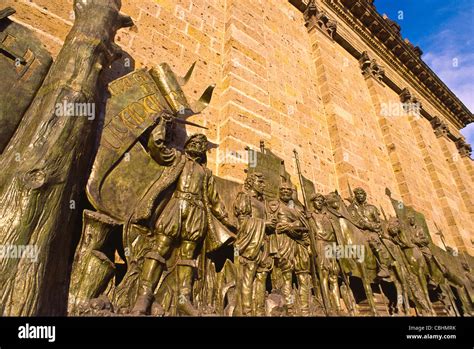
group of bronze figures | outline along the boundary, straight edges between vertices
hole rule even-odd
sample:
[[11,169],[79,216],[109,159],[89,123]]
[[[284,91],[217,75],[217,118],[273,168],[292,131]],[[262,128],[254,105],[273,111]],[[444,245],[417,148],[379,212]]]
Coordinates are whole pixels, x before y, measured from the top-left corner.
[[[121,77],[111,82],[99,80],[102,70],[123,54],[113,40],[118,29],[133,25],[131,18],[120,13],[120,1],[90,0],[86,2],[74,0],[75,23],[54,63],[32,32],[7,18],[15,12],[11,7],[0,11],[0,70],[15,84],[0,92],[0,120],[5,121],[0,144],[2,172],[0,176],[0,245],[33,245],[41,251],[37,261],[3,257],[0,264],[0,312],[4,315],[63,315],[67,289],[57,286],[70,276],[67,310],[68,315],[118,316],[123,315],[170,316],[182,315],[255,316],[393,315],[473,315],[473,256],[455,253],[446,246],[444,250],[433,244],[423,215],[388,195],[397,216],[381,219],[378,208],[367,203],[365,190],[359,187],[344,200],[337,191],[324,195],[315,191],[314,184],[303,176],[296,151],[295,156],[303,201],[298,200],[296,188],[285,169],[284,162],[262,144],[260,151],[247,149],[252,159],[243,184],[214,176],[207,166],[207,151],[216,147],[202,133],[187,137],[184,125],[202,127],[186,119],[203,110],[210,102],[214,86],[209,86],[198,101],[191,106],[181,88],[190,78],[194,64],[184,77],[177,77],[165,62],[153,68],[120,72]],[[78,213],[75,202],[82,194],[86,180],[87,208],[82,207],[82,231],[70,269],[67,253]],[[84,104],[102,112],[89,119],[77,112],[67,115],[57,112],[59,106],[70,106],[73,111]]]
[[[378,208],[366,202],[367,195],[364,189],[356,188],[346,204],[337,191],[325,195],[317,193],[306,199],[307,206],[298,201],[295,187],[286,176],[280,176],[276,197],[267,190],[269,183],[265,174],[249,166],[244,184],[233,186],[215,177],[206,166],[208,140],[204,134],[196,134],[188,138],[182,151],[166,145],[167,122],[163,120],[140,146],[145,154],[165,169],[151,185],[143,199],[136,202],[133,216],[123,225],[103,213],[86,211],[84,217],[84,234],[76,257],[71,284],[69,310],[71,315],[209,315],[246,316],[385,315],[460,315],[469,316],[473,312],[471,295],[473,279],[468,261],[461,261],[463,273],[450,269],[451,263],[433,253],[429,236],[413,210],[404,209],[395,217],[381,219]],[[120,228],[123,235],[122,243],[112,247],[106,243],[110,227]],[[111,257],[126,260],[124,273],[120,274],[107,254],[106,249]],[[259,156],[273,156],[268,149]],[[390,198],[400,211],[400,203]],[[128,162],[137,167],[133,157]]]
[[366,202],[366,192],[360,187],[351,192],[348,207],[337,191],[324,196],[315,192],[313,183],[302,175],[297,151],[295,155],[303,201],[298,200],[297,191],[285,169],[284,162],[262,144],[260,151],[250,149],[246,180],[243,185],[214,176],[207,167],[207,151],[213,147],[204,134],[186,135],[185,124],[200,127],[186,118],[201,111],[210,103],[213,86],[208,87],[199,101],[191,107],[181,89],[191,75],[194,64],[185,77],[177,77],[165,62],[150,70],[137,70],[110,83],[104,126],[86,192],[95,211],[84,210],[82,235],[73,263],[69,293],[68,312],[72,315],[110,315],[114,314],[151,315],[301,316],[324,315],[470,315],[472,311],[472,278],[468,256],[455,257],[432,245],[423,215],[389,196],[397,216],[382,220],[376,207]]

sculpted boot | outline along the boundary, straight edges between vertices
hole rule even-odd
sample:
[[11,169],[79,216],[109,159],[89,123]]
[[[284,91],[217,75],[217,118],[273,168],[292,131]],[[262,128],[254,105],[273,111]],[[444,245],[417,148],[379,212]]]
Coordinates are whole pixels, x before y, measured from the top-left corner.
[[163,269],[163,263],[156,259],[150,258],[146,258],[143,265],[142,272],[140,278],[138,294],[135,304],[131,312],[134,315],[144,315],[148,314],[151,305],[153,300],[153,292],[161,276]]
[[242,308],[242,316],[252,316],[252,306],[254,302],[253,296],[254,286],[254,282],[256,273],[257,265],[255,261],[245,260],[243,257],[239,257],[240,259],[241,296]]
[[166,264],[166,260],[163,256],[167,254],[170,248],[172,240],[165,235],[159,234],[156,238],[153,251],[149,252],[145,255],[145,259],[140,276],[138,295],[131,313],[134,315],[145,315],[149,313],[149,309],[153,301],[153,293],[161,277],[163,271]]
[[196,316],[200,315],[198,311],[191,302],[193,272],[195,267],[195,262],[192,258],[196,247],[196,243],[191,241],[183,241],[180,250],[181,259],[178,263],[177,267],[179,287],[179,292],[177,310],[180,315]]
[[[193,270],[193,268],[188,266],[178,266],[178,274],[180,278],[184,278],[189,279],[189,286],[181,286],[179,290],[178,303],[177,308],[178,314],[182,315],[195,316],[199,316],[199,312],[192,303],[191,298],[191,294],[192,290],[191,285],[191,281]],[[188,284],[187,279],[186,282]]]

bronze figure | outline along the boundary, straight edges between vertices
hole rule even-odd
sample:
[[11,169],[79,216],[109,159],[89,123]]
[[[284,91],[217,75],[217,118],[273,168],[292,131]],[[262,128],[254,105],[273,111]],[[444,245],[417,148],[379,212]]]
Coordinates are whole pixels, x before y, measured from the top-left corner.
[[317,257],[317,268],[319,275],[322,295],[325,306],[329,311],[329,314],[340,314],[341,310],[339,286],[339,276],[341,272],[335,252],[337,243],[336,232],[326,207],[326,200],[324,196],[318,193],[311,200],[313,207],[309,217],[310,223],[310,227],[315,230],[316,237]]
[[367,195],[364,189],[359,187],[354,190],[354,198],[348,208],[354,221],[355,225],[366,233],[369,245],[377,258],[378,266],[378,272],[377,276],[381,279],[386,279],[390,278],[390,274],[388,268],[390,264],[390,257],[386,247],[382,243],[380,236],[382,229],[379,210],[373,205],[367,203],[366,201]]
[[273,217],[276,217],[277,222],[275,228],[277,240],[277,247],[276,264],[281,271],[283,281],[282,290],[288,310],[289,314],[296,314],[295,298],[292,285],[293,273],[296,274],[298,285],[297,290],[300,312],[301,315],[306,316],[310,315],[311,278],[310,271],[310,259],[309,246],[308,225],[305,218],[303,209],[293,202],[293,188],[291,183],[283,182],[279,188],[279,200],[270,204],[273,208]]
[[248,174],[244,184],[244,190],[238,193],[234,206],[234,213],[238,220],[238,229],[237,238],[235,242],[235,260],[238,270],[238,284],[240,299],[240,303],[237,309],[237,315],[255,315],[260,316],[265,315],[265,302],[266,282],[268,274],[272,270],[273,261],[270,251],[269,238],[268,234],[276,227],[276,219],[271,220],[267,220],[266,205],[263,193],[265,186],[263,174],[256,172]]
[[197,315],[196,309],[192,305],[192,276],[195,265],[194,259],[198,243],[203,241],[207,230],[211,230],[210,225],[215,224],[214,217],[226,225],[230,226],[224,206],[216,190],[212,173],[205,167],[208,142],[206,136],[199,133],[190,137],[187,141],[184,148],[184,154],[166,148],[160,143],[149,143],[153,158],[164,165],[180,166],[180,173],[174,185],[173,193],[161,212],[157,216],[156,221],[152,224],[151,248],[145,257],[139,281],[138,295],[131,313],[142,315],[146,314],[152,302],[153,294],[163,271],[164,266],[172,250],[172,244],[179,240],[179,257],[177,270],[178,278],[178,310],[186,314]]

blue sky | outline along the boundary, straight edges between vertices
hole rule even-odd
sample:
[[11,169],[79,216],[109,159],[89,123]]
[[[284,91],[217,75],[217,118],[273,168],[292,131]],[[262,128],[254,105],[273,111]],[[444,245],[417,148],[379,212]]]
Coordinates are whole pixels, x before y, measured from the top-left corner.
[[[415,46],[419,46],[423,52],[422,58],[430,67],[470,110],[474,112],[474,0],[375,0],[374,4],[380,14],[385,13],[391,19],[400,24],[403,38],[408,38]],[[461,131],[470,144],[474,145],[474,123]]]

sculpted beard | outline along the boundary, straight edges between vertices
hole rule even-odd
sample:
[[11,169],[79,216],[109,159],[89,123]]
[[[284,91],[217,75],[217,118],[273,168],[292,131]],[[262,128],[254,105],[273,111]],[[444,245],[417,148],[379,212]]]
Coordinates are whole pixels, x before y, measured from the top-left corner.
[[198,157],[202,158],[205,155],[206,151],[206,146],[199,142],[191,142],[187,145],[185,150],[187,154],[193,157]]

